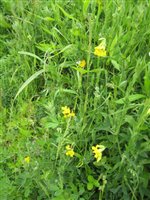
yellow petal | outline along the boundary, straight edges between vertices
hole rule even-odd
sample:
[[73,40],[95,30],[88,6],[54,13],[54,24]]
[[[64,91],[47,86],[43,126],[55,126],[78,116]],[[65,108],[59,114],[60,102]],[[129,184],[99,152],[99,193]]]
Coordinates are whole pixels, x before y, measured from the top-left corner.
[[99,162],[102,158],[102,153],[98,155],[100,156],[97,157],[97,162]]
[[71,150],[67,151],[66,154],[68,156],[73,157],[75,153],[72,148]]
[[69,115],[70,117],[74,117],[75,115],[76,114],[72,111]]
[[70,145],[67,145],[66,148],[66,150],[70,150],[71,149]]
[[78,62],[78,65],[83,68],[85,67],[86,63],[86,61],[84,60],[82,60]]
[[25,162],[28,163],[30,162],[30,157],[28,156],[24,158]]
[[67,106],[65,106],[60,108],[63,110],[67,109]]
[[94,55],[95,53],[95,55],[100,57],[104,57],[108,54],[106,54],[106,50],[101,48],[98,46],[99,47],[95,47]]

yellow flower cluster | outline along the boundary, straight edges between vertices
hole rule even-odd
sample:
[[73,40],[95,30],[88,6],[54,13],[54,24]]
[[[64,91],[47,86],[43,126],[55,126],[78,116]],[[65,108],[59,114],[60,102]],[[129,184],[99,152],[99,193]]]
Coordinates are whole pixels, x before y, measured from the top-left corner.
[[96,47],[95,48],[94,54],[99,57],[105,57],[107,55],[106,48],[106,41],[104,38],[101,43]]
[[[101,145],[95,145],[97,146],[92,146],[92,150],[94,154],[95,159],[96,157],[97,162],[99,162],[102,158],[102,153],[105,149],[105,146]],[[72,157],[75,155],[74,149],[69,145],[67,145],[66,148],[66,155]]]
[[62,109],[62,113],[63,113],[65,118],[74,117],[75,115],[76,114],[72,111],[71,111],[69,107],[65,106],[60,109]]
[[24,161],[27,163],[31,162],[30,161],[30,157],[28,156],[24,158]]
[[70,145],[67,145],[66,148],[66,155],[72,157],[76,154],[75,153],[73,149]]
[[[104,38],[100,38],[101,42],[99,45],[94,48],[94,55],[95,55],[99,57],[106,57],[107,56],[106,45],[106,39]],[[75,63],[80,67],[83,68],[86,66],[86,62],[83,58],[83,60],[81,60]]]
[[[94,48],[94,55],[98,56],[99,57],[105,57],[107,55],[106,48],[106,39],[104,38],[100,38],[101,42],[98,46]],[[105,146],[101,145],[95,145],[97,146],[92,146],[92,150],[95,158],[96,158],[97,162],[99,162],[102,158],[102,153],[105,149]],[[62,112],[65,118],[74,117],[75,115],[75,113],[74,112],[70,110],[70,108],[66,106],[65,106],[61,108],[62,110]],[[67,145],[66,148],[66,155],[72,157],[76,154],[75,153],[73,149],[70,145]],[[83,60],[81,60],[75,63],[80,67],[83,68],[86,66],[86,62],[83,58]]]
[[96,159],[98,163],[102,158],[102,153],[105,149],[105,146],[101,145],[95,145],[97,146],[92,146],[93,154],[94,152],[94,156]]
[[84,60],[80,60],[82,61],[78,61],[77,63],[79,67],[84,68],[86,65],[86,61]]

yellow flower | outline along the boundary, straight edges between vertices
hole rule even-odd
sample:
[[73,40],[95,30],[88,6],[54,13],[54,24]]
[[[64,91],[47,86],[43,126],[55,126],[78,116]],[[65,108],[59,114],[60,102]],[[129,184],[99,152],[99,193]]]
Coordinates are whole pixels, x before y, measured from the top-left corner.
[[86,65],[86,61],[84,60],[80,60],[82,61],[78,61],[77,64],[82,68],[84,68]]
[[106,48],[106,39],[105,38],[101,38],[102,42],[96,47],[93,49],[95,49],[94,52],[95,55],[101,57],[105,57],[107,55]]
[[75,153],[73,149],[70,145],[67,145],[66,148],[67,152],[66,150],[66,155],[72,157],[76,154]]
[[62,113],[63,113],[65,118],[74,117],[75,115],[76,114],[72,111],[71,111],[69,107],[65,106],[60,109],[62,109]]
[[76,116],[74,115],[76,114],[72,111],[73,112],[70,112],[69,116],[72,117]]
[[98,163],[102,158],[102,153],[105,149],[106,148],[102,145],[95,145],[97,146],[92,146],[93,154],[94,152],[94,156],[96,159]]
[[24,158],[24,161],[27,163],[31,162],[30,161],[30,157],[28,156]]
[[66,106],[62,107],[62,112],[65,116],[66,115],[70,114],[70,108]]
[[102,57],[104,57],[108,54],[106,54],[106,50],[104,49],[100,49],[102,48],[98,46],[96,47],[95,48],[94,54],[97,56]]
[[71,150],[71,146],[69,145],[67,145],[66,148],[66,150]]

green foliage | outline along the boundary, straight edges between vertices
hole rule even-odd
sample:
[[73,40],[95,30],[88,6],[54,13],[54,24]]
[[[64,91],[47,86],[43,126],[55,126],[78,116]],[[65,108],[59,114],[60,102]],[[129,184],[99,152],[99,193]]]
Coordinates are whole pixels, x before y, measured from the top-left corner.
[[[41,200],[89,200],[116,199],[135,200],[139,199],[143,200],[150,199],[149,187],[150,179],[149,157],[150,153],[150,64],[149,48],[150,44],[149,9],[149,1],[95,0],[64,0],[54,1],[32,0],[28,1],[22,0],[0,0],[0,73],[1,77],[0,90],[1,101],[0,106],[1,129],[0,134],[0,200],[30,200],[34,199]],[[97,57],[94,53],[94,48],[99,45],[102,38],[106,38],[106,45],[107,57]],[[92,146],[103,145],[105,149],[99,162],[92,151]],[[72,113],[76,113],[74,117],[66,118],[61,109],[65,106],[69,107]],[[67,145],[70,145],[70,149],[74,152],[74,157],[67,156]],[[86,67],[81,67],[76,63],[82,60],[86,61]]]

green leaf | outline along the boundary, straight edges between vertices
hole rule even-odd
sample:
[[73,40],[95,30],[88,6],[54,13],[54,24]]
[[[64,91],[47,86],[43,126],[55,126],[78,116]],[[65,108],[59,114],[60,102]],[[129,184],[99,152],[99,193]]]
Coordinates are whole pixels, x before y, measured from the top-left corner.
[[114,194],[116,194],[121,188],[120,184],[118,187],[112,188],[109,190]]
[[68,14],[60,5],[56,4],[57,6],[67,18],[71,19],[75,19],[72,15]]
[[43,183],[39,182],[38,183],[39,185],[44,192],[47,197],[50,198],[48,189],[46,187]]
[[94,180],[94,183],[93,183],[95,187],[99,187],[100,185],[98,181],[99,180]]
[[90,73],[97,73],[102,69],[98,68],[91,70],[86,70],[82,68],[76,67],[71,67],[74,69],[77,71],[78,71],[82,74],[85,74],[89,72]]
[[85,16],[87,14],[87,10],[90,3],[90,0],[86,0],[84,1],[83,2],[83,12]]
[[77,95],[77,92],[73,90],[67,89],[59,89],[55,92],[54,99],[56,98],[58,94],[63,93],[67,93]]
[[127,99],[129,102],[133,102],[142,98],[145,98],[145,95],[139,94],[134,94],[136,95],[131,95],[127,97],[122,98],[116,101],[117,104],[124,104]]
[[52,128],[52,129],[56,128],[59,124],[58,123],[50,122],[48,123],[47,124],[48,128]]
[[55,21],[55,19],[50,17],[44,17],[45,22],[46,21],[51,21],[49,22],[54,21]]
[[77,92],[73,90],[67,89],[61,89],[60,92],[64,92],[72,94],[77,94]]
[[[58,119],[52,118],[51,119],[47,118],[45,119],[44,117],[43,120],[41,122],[45,128],[50,128],[54,129],[58,127],[59,123],[57,120]],[[47,121],[50,120],[52,121]]]
[[129,115],[126,115],[125,118],[125,120],[123,121],[127,122],[132,126],[134,126],[136,123],[133,117]]
[[59,54],[75,46],[72,44],[70,44],[66,46],[57,54]]
[[90,73],[95,72],[96,73],[100,71],[100,70],[103,71],[99,68],[94,69],[89,71]]
[[92,190],[93,188],[93,184],[90,182],[87,183],[87,188],[88,190]]
[[92,183],[95,181],[94,177],[90,175],[88,175],[88,181]]
[[23,51],[19,51],[18,53],[24,55],[30,56],[35,58],[41,61],[42,62],[44,61],[39,57],[36,55],[32,53]]
[[149,69],[146,73],[144,77],[144,89],[147,95],[150,96],[150,66]]
[[0,13],[0,26],[4,28],[10,28],[11,27],[9,23],[7,23],[7,20],[6,22],[4,15],[3,17],[2,13]]
[[111,61],[111,62],[115,69],[119,70],[120,72],[120,65],[116,62],[118,61],[112,60]]
[[89,70],[81,69],[83,68],[71,67],[82,74],[86,74],[88,71]]
[[48,44],[41,44],[43,43],[39,44],[36,46],[37,48],[44,52],[48,52],[53,51],[53,49],[52,45]]
[[24,89],[26,87],[36,78],[46,70],[42,69],[38,71],[34,74],[28,79],[27,79],[19,89],[14,99],[15,100],[18,96]]

